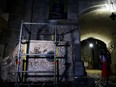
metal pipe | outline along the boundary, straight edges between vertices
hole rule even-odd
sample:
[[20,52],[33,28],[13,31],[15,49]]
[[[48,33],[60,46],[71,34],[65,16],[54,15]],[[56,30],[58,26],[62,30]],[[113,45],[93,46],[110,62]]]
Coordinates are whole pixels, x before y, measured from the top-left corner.
[[[60,59],[56,58],[56,72],[57,80],[57,84],[59,81],[59,60]],[[58,49],[56,47],[56,56],[58,56]]]
[[[26,54],[23,58],[23,61],[24,59],[23,64],[23,70],[26,71],[26,62],[24,62],[24,61],[28,61],[27,60]],[[25,44],[24,47],[24,53],[27,53],[27,44]],[[26,77],[26,73],[22,73],[22,80],[25,75]]]
[[[30,87],[31,86],[38,86],[36,85],[40,86],[43,84],[41,83],[21,83],[20,86],[26,86]],[[46,83],[45,86],[47,85],[48,86],[49,85],[50,86],[55,84],[51,83]],[[31,85],[29,86],[27,85]]]
[[[52,77],[54,78],[54,75],[49,74],[51,75],[45,74],[47,75],[43,74],[45,75],[40,75],[34,74],[36,75],[26,75],[29,77],[38,77],[36,78],[41,77],[47,78]],[[61,77],[61,75],[58,76]],[[56,85],[56,84],[57,83],[53,84]],[[54,80],[53,79],[53,81],[54,81]]]
[[19,73],[55,73],[52,71],[19,71]]
[[67,24],[69,23],[64,24],[62,23],[58,23],[54,25],[55,24],[46,23],[42,23],[30,22],[25,22],[22,24],[27,25],[53,25],[51,26],[55,25],[53,26],[57,25],[61,26],[60,25],[73,26],[71,25],[76,26],[77,26],[78,23],[73,23]]
[[[29,54],[30,40],[31,38],[31,33],[30,33],[28,37],[27,45],[26,54]],[[28,62],[28,59],[29,55],[26,55],[26,58],[25,67],[27,71]],[[27,73],[25,73],[25,76],[24,81],[26,81],[27,75]],[[31,30],[29,31],[31,32]]]
[[[31,58],[35,58],[37,59],[40,58],[38,59],[43,58],[41,59],[52,58],[50,57],[39,57],[41,56],[37,57],[36,56],[32,57],[28,57]],[[66,57],[57,57],[55,58],[63,59]]]
[[32,54],[28,53],[26,54],[20,54],[20,56],[26,56],[24,55],[29,56],[52,56],[54,54]]
[[55,63],[54,70],[55,74],[54,72],[55,80],[54,84],[55,82],[55,87],[57,87],[59,77],[58,73],[59,75],[58,71],[59,73],[58,69],[59,71],[58,66],[58,61],[56,57],[57,44],[58,43],[57,40],[57,25],[55,23],[55,28],[54,33],[55,31],[54,40],[54,59]]
[[[19,38],[19,43],[18,52],[17,61],[20,61],[20,56],[21,44],[22,37],[22,33],[23,21],[21,23],[20,33]],[[17,69],[16,80],[16,84],[18,81],[18,76],[19,68],[19,64],[17,64]]]
[[25,22],[22,24],[27,25],[48,25],[50,23],[35,23]]
[[[40,43],[45,42],[44,43],[52,42],[53,44],[53,41],[51,41],[39,40],[39,42],[37,41],[33,41],[32,39],[32,43]],[[27,42],[29,41],[27,40],[21,40]],[[67,42],[62,42],[62,44],[65,44]],[[58,44],[60,41],[57,41]],[[61,46],[59,45],[57,44],[57,46]],[[30,40],[30,42],[31,42],[31,41]],[[41,42],[40,42],[40,41],[41,41]]]
[[50,34],[44,33],[46,34],[39,33],[35,34],[37,33],[32,33],[32,35],[52,35],[54,34]]
[[56,27],[54,30],[54,85],[56,85],[56,63],[55,65],[56,59]]
[[29,34],[31,34],[31,33],[25,25],[24,26],[24,27]]

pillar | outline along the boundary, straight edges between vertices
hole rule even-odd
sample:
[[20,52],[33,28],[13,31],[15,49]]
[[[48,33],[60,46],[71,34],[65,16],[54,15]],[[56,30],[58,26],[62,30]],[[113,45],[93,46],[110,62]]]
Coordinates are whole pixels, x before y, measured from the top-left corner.
[[22,20],[24,11],[23,12],[24,6],[24,1],[26,0],[11,0],[12,2],[11,8],[9,14],[8,27],[6,33],[6,45],[7,43],[5,50],[5,56],[8,56],[11,52],[12,54],[12,52],[18,43],[19,33],[20,29],[21,21]]
[[84,65],[82,61],[81,60],[81,53],[80,40],[80,36],[79,27],[77,30],[72,33],[72,37],[73,47],[73,58],[74,62],[73,60],[74,64],[74,74],[75,78],[78,77],[84,76]]

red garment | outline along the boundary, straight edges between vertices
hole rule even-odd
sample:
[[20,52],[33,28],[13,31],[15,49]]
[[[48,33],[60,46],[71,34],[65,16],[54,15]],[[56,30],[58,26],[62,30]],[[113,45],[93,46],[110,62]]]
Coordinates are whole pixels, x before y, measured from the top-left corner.
[[102,62],[102,77],[106,77],[107,75],[107,63],[106,62]]
[[[109,65],[105,62],[102,62],[102,74],[101,72],[102,76],[102,77],[106,77],[111,75],[111,72],[110,65]],[[109,66],[109,68],[107,67]]]

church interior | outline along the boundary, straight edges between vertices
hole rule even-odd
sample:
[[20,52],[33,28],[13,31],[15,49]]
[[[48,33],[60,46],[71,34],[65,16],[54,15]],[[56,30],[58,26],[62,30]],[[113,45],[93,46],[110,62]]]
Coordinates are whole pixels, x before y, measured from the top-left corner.
[[0,60],[0,87],[47,87],[51,86],[52,87],[116,87],[116,38],[116,0],[0,0]]

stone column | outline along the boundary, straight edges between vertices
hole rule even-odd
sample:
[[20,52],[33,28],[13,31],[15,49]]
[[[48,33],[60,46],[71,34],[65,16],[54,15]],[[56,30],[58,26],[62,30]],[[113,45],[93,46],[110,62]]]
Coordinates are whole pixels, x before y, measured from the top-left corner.
[[[80,44],[80,34],[79,30],[80,32],[79,28],[79,24],[78,24],[75,26],[77,27],[73,27],[73,29],[77,28],[77,30],[73,32],[71,38],[72,38],[73,48],[73,60],[74,64],[73,67],[74,71],[74,75],[75,77],[79,77],[84,75],[84,66],[81,60]],[[79,18],[79,0],[68,0],[68,19],[72,21],[72,22],[76,24],[77,22],[78,23]]]
[[23,15],[24,11],[23,13],[24,5],[24,1],[26,0],[13,0],[13,2],[12,6],[10,10],[11,10],[9,14],[8,27],[7,31],[6,32],[6,43],[7,43],[5,51],[5,56],[7,56],[11,53],[12,53],[13,50],[16,46],[18,42],[20,28],[21,22]]
[[84,76],[84,66],[82,61],[81,60],[81,53],[80,49],[81,51],[80,42],[80,34],[79,30],[80,32],[79,27],[77,30],[72,33],[72,37],[73,47],[73,58],[74,62],[73,60],[74,64],[74,74],[75,78],[78,77]]

